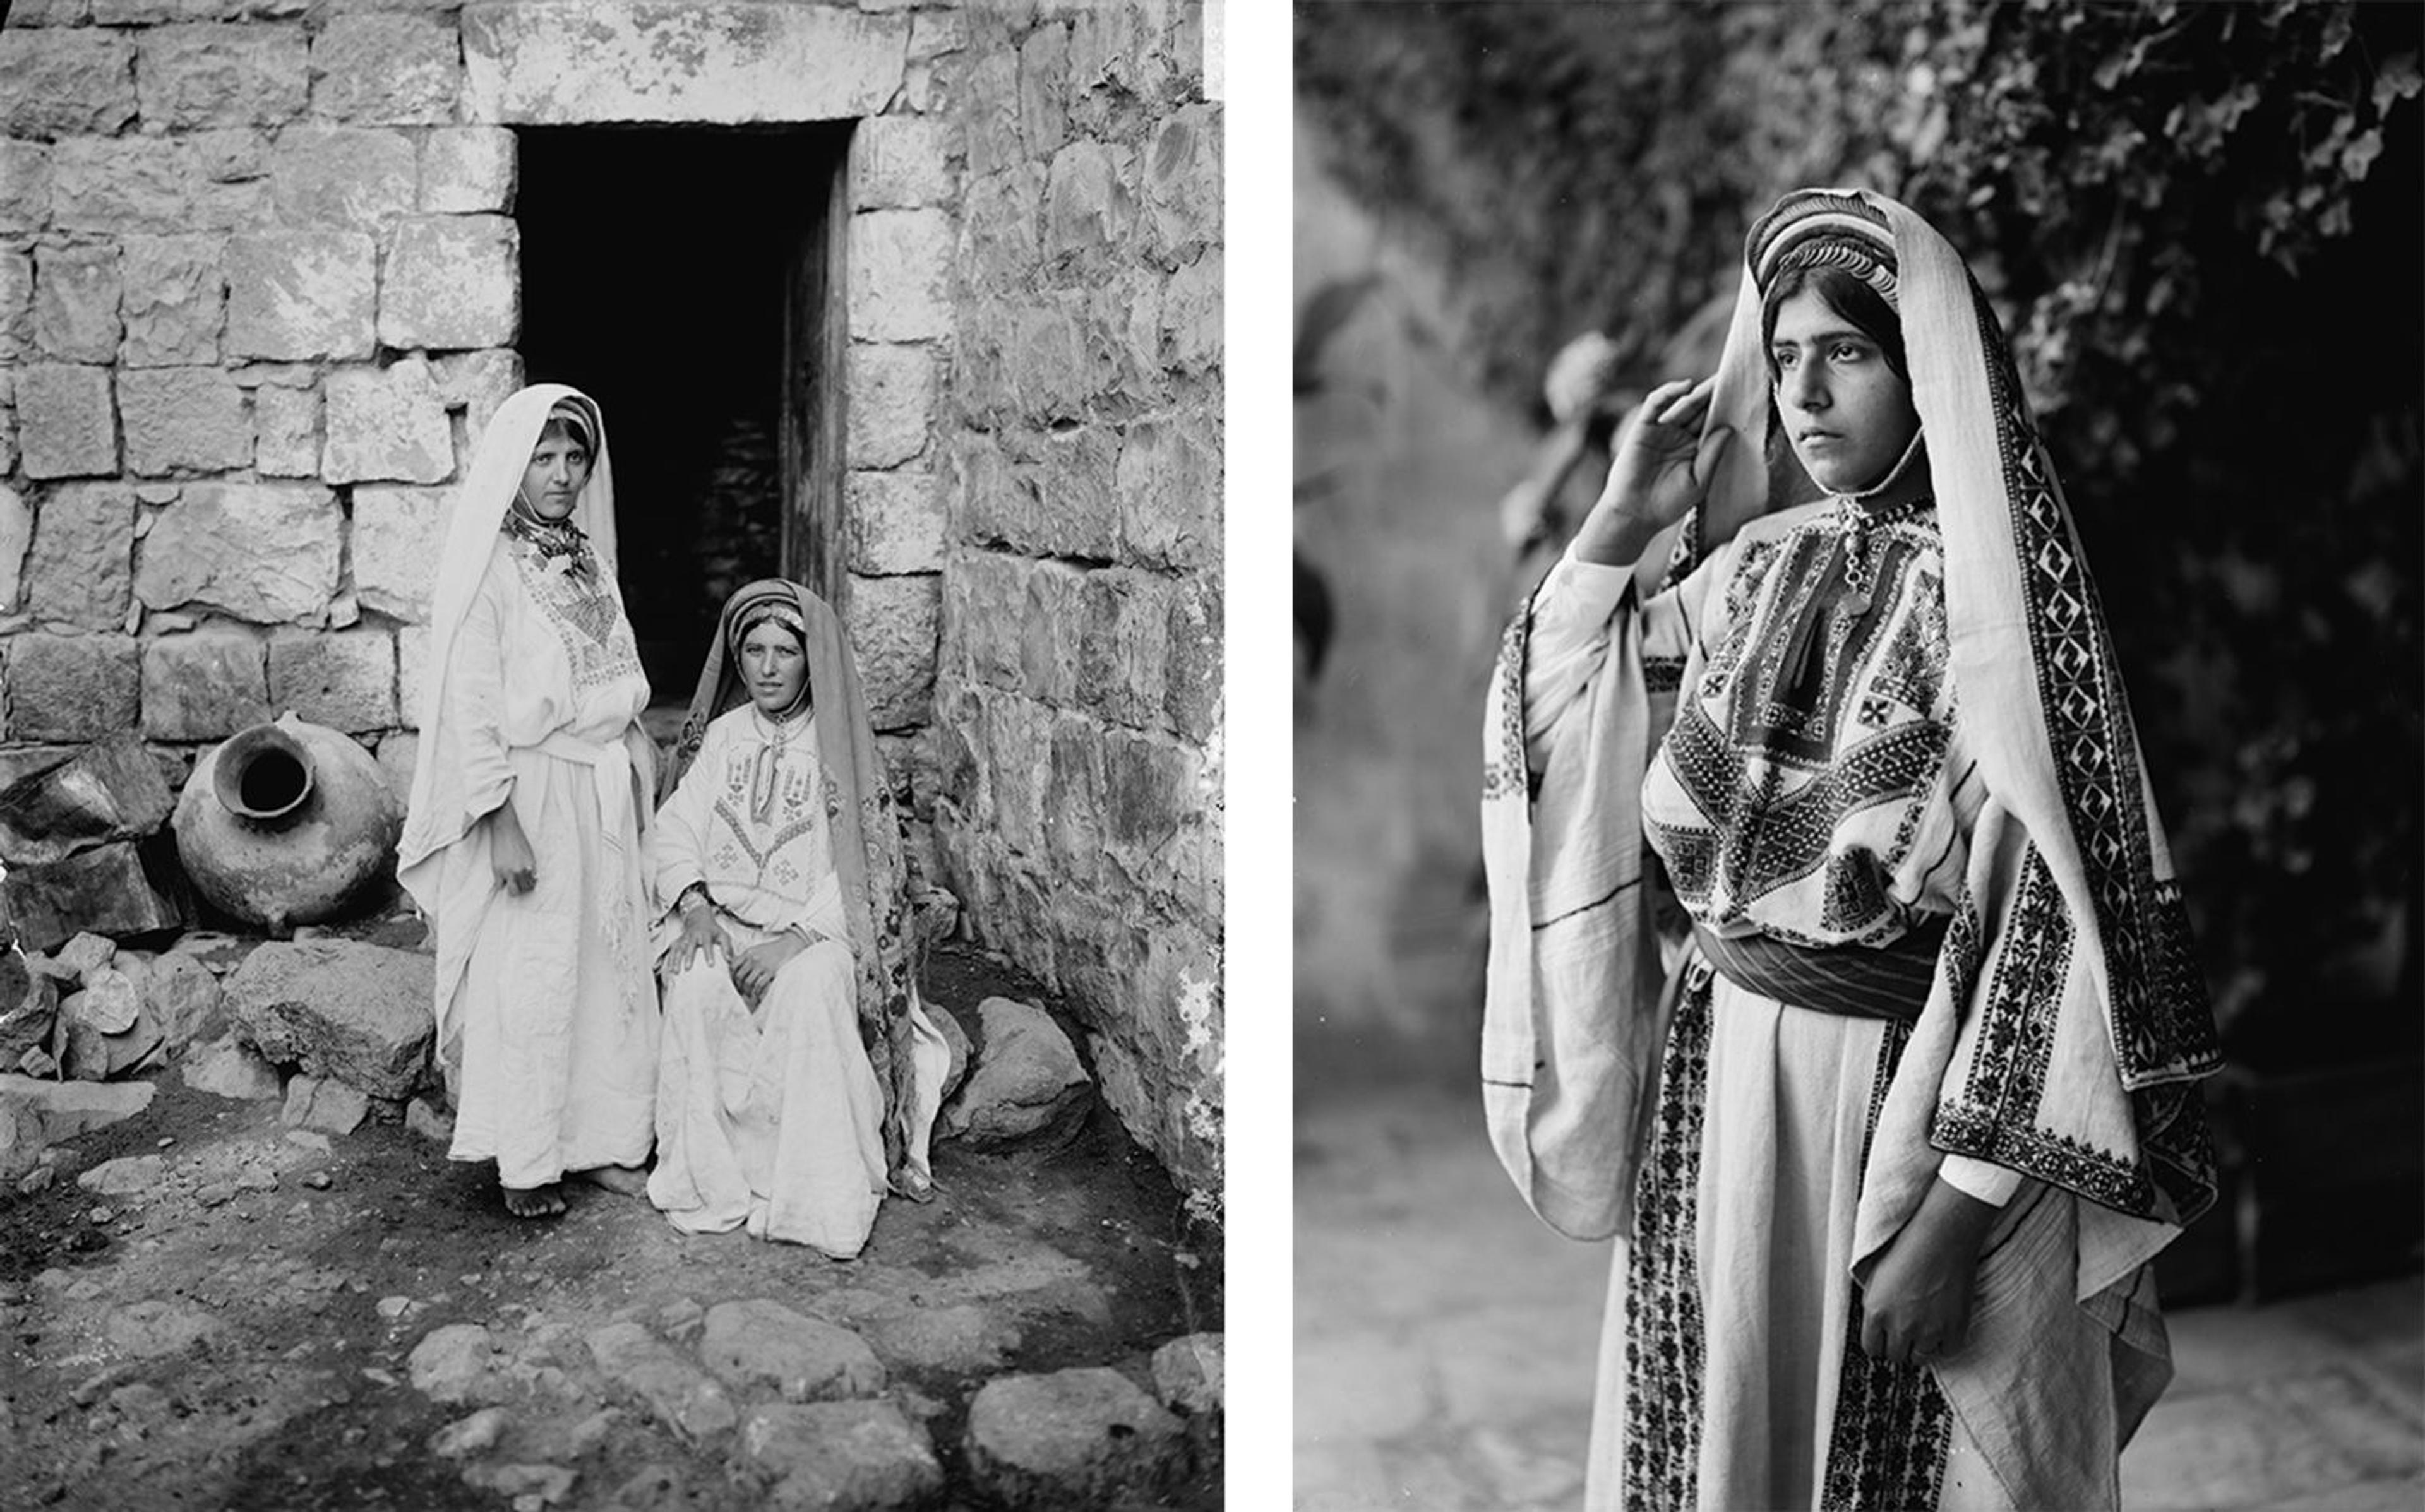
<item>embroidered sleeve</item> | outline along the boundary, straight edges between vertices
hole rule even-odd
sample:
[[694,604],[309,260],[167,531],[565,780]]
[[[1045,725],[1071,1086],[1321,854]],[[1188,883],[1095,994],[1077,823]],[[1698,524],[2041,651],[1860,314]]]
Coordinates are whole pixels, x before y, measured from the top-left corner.
[[1639,615],[1645,687],[1654,695],[1675,691],[1696,641],[1706,629],[1701,622],[1711,584],[1721,579],[1732,553],[1722,549],[1687,578],[1637,607],[1633,569],[1584,563],[1570,551],[1553,566],[1534,597],[1523,698],[1528,740],[1535,743],[1569,710],[1581,704],[1609,648],[1611,621],[1620,613]]
[[691,884],[704,880],[705,827],[714,795],[712,783],[721,772],[720,742],[710,733],[699,754],[661,808],[646,838],[648,865],[657,910],[662,915]]

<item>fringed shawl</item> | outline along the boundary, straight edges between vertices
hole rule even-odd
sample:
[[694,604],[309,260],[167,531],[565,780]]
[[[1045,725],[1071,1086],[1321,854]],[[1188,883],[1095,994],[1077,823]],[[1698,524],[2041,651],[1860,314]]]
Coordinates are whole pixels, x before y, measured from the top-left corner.
[[[1940,954],[1935,984],[1881,1115],[1856,1226],[1855,1255],[1873,1256],[1914,1213],[1943,1151],[1989,1160],[2081,1197],[2074,1282],[2083,1303],[2113,1291],[2214,1200],[2215,1176],[2196,1080],[2220,1066],[2212,1019],[2103,617],[2054,469],[2035,433],[1998,321],[1953,249],[1903,205],[1861,191],[1803,191],[1783,199],[1748,238],[1745,274],[1707,424],[1738,432],[1688,537],[1711,553],[1776,504],[1765,461],[1770,385],[1759,336],[1760,289],[1798,240],[1825,238],[1890,271],[1937,501],[1951,666],[1964,727],[1990,796],[1972,832],[1966,891]],[[1637,798],[1648,741],[1660,736],[1633,647],[1630,597],[1582,704],[1553,731],[1538,771],[1526,756],[1522,692],[1530,606],[1510,629],[1488,701],[1483,819],[1493,921],[1483,1071],[1495,1144],[1526,1198],[1551,1226],[1584,1238],[1623,1230],[1663,1017],[1650,965]],[[1636,576],[1644,593],[1668,560],[1661,541]]]
[[856,965],[859,1030],[885,1097],[882,1127],[889,1178],[900,1194],[922,1199],[929,1193],[924,1151],[934,1098],[920,1083],[912,926],[901,822],[875,743],[859,675],[839,620],[826,602],[804,587],[780,580],[762,580],[736,591],[723,611],[678,740],[661,778],[659,802],[671,794],[694,760],[712,721],[748,699],[737,661],[727,653],[733,627],[748,610],[773,597],[794,605],[805,629],[806,661],[833,855]]

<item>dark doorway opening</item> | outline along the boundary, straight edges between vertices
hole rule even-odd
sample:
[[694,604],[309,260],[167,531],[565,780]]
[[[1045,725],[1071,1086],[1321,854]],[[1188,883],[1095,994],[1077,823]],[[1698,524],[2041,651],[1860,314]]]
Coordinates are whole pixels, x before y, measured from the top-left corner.
[[596,397],[605,415],[615,471],[620,585],[658,708],[686,704],[723,600],[744,582],[764,576],[811,577],[833,553],[824,538],[835,517],[811,475],[839,474],[839,423],[823,357],[841,327],[830,222],[849,128],[845,125],[774,131],[587,127],[522,130],[517,214],[522,238],[522,355],[529,382],[567,382]]

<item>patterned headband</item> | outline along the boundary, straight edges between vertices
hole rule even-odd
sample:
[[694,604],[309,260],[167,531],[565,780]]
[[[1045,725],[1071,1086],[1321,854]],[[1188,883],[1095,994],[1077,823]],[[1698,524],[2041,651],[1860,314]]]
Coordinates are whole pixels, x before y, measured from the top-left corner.
[[1754,226],[1746,240],[1746,258],[1759,290],[1765,292],[1780,273],[1797,267],[1839,267],[1862,279],[1893,308],[1899,308],[1898,280],[1892,234],[1882,214],[1855,196],[1807,190],[1784,199]]
[[594,426],[586,408],[573,401],[567,399],[557,401],[551,408],[542,426],[542,433],[548,424],[563,423],[586,453],[594,458],[596,454]]
[[770,597],[744,608],[735,617],[731,633],[731,650],[736,658],[748,633],[759,625],[771,620],[785,627],[805,645],[807,640],[805,620],[794,604]]

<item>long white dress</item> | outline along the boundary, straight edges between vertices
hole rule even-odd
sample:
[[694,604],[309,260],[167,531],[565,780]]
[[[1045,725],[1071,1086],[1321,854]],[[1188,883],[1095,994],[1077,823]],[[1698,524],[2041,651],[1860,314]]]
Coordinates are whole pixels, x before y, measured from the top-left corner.
[[445,1024],[460,1027],[460,1068],[451,1159],[496,1161],[504,1186],[542,1186],[570,1170],[645,1162],[650,1147],[659,1027],[643,947],[646,921],[634,764],[649,761],[634,724],[650,693],[612,580],[581,583],[500,535],[450,655],[443,695],[459,742],[470,815],[485,814],[509,797],[537,860],[535,887],[519,897],[493,883],[488,826],[478,825],[443,852],[436,920],[443,973],[455,949],[469,946]]
[[[665,1036],[657,1080],[658,1163],[648,1185],[650,1201],[685,1233],[714,1233],[745,1226],[751,1235],[806,1244],[837,1260],[856,1257],[866,1242],[886,1187],[881,1090],[859,1032],[854,963],[833,856],[827,787],[811,716],[777,727],[746,704],[711,723],[695,761],[659,812],[648,847],[656,897],[667,907],[693,883],[705,882],[735,952],[745,952],[798,926],[818,938],[784,965],[754,1009],[737,992],[721,954],[702,955],[664,982]],[[771,758],[772,805],[763,820],[752,815],[752,787],[762,758]],[[681,932],[670,914],[658,926],[659,960]]]

